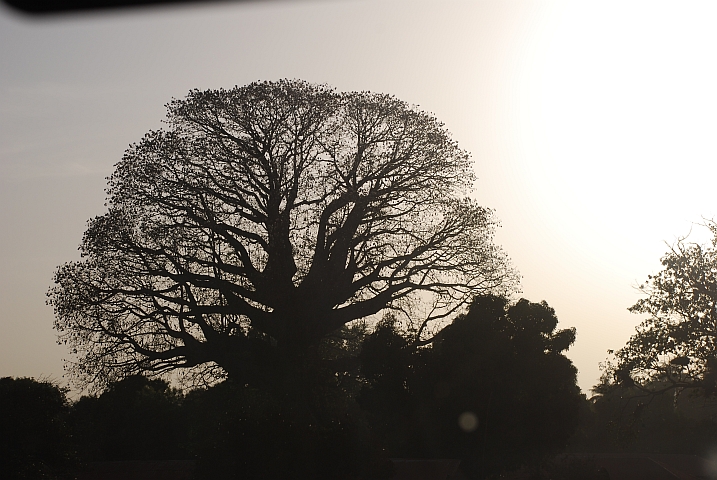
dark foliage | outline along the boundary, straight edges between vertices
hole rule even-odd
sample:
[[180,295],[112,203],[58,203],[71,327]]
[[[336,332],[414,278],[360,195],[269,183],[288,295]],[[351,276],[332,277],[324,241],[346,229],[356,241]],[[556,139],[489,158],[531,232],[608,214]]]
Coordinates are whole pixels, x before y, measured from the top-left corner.
[[[615,387],[582,403],[580,427],[570,442],[569,451],[578,452],[623,452],[646,453],[691,454],[708,457],[714,454],[713,450],[717,444],[717,400],[703,397],[698,391],[672,390],[657,395],[647,394],[634,387],[628,388]],[[659,389],[659,384],[649,387]]]
[[65,395],[65,391],[48,381],[39,381],[29,378],[0,378],[0,479],[52,479],[65,478],[78,463],[71,444],[66,426],[66,422],[69,406]]
[[208,389],[191,392],[186,399],[184,409],[190,425],[190,448],[198,460],[198,477],[210,479],[258,478],[265,479],[305,478],[312,479],[387,478],[386,464],[388,460],[380,451],[371,445],[368,426],[361,421],[361,415],[354,411],[338,415],[334,412],[319,413],[305,410],[303,405],[287,399],[280,399],[246,386],[237,385],[229,381]]
[[385,440],[392,454],[436,458],[461,458],[463,471],[471,477],[482,477],[525,464],[536,464],[564,447],[577,425],[580,393],[576,383],[576,369],[562,353],[574,342],[575,330],[556,330],[557,322],[554,311],[543,302],[539,304],[522,300],[511,306],[501,297],[483,296],[475,299],[468,313],[460,316],[440,332],[430,348],[415,348],[390,321],[383,323],[364,343],[363,366],[368,384],[359,397],[359,401],[371,414],[372,422]]
[[188,434],[187,448],[198,461],[197,478],[225,479],[240,478],[368,478],[375,479],[386,478],[390,472],[390,461],[372,435],[364,414],[354,400],[361,382],[355,357],[365,336],[365,325],[345,327],[324,339],[320,345],[320,355],[326,362],[335,363],[334,368],[317,365],[313,375],[307,379],[312,384],[303,389],[307,396],[302,398],[264,391],[228,380],[210,388],[190,391],[185,398],[182,409]]
[[70,419],[72,431],[80,453],[85,461],[146,460],[164,460],[185,458],[187,453],[183,446],[186,435],[183,426],[183,414],[181,410],[182,395],[169,387],[166,381],[138,376],[133,376],[110,385],[108,389],[98,397],[84,396],[73,405]]
[[197,461],[195,474],[197,478],[218,479],[253,478],[261,479],[298,478],[361,478],[366,475],[380,479],[387,459],[380,450],[371,445],[369,428],[357,406],[344,392],[336,382],[326,384],[309,403],[288,397],[280,397],[229,381],[223,382],[210,388],[194,390],[184,395],[172,389],[163,381],[134,376],[113,384],[99,397],[83,397],[72,406],[69,425],[84,462],[188,459]]
[[[557,319],[551,307],[522,300],[513,305],[497,296],[480,296],[474,300],[467,314],[459,316],[427,345],[421,347],[388,316],[369,336],[363,326],[342,329],[319,345],[319,353],[324,360],[342,364],[342,369],[317,367],[303,398],[259,389],[229,380],[209,388],[194,390],[185,395],[169,387],[165,381],[134,376],[113,383],[98,397],[83,397],[71,407],[67,429],[61,424],[57,438],[67,438],[70,431],[83,461],[195,459],[198,479],[281,478],[341,479],[388,478],[391,472],[388,457],[461,458],[463,471],[472,478],[482,478],[526,465],[536,466],[565,445],[576,424],[580,396],[571,362],[562,354],[574,342],[574,330],[557,330]],[[60,391],[54,402],[60,414],[69,410]],[[361,374],[352,360],[357,353],[361,363]]]

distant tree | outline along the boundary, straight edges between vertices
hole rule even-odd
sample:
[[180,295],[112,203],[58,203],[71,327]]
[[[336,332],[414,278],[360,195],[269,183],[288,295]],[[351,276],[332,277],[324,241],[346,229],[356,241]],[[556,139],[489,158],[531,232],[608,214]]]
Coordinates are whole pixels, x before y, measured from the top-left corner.
[[639,327],[624,347],[614,353],[614,360],[606,363],[600,385],[595,390],[602,394],[614,386],[630,388],[648,395],[679,389],[696,389],[708,395],[717,394],[717,223],[710,221],[706,225],[713,235],[712,241],[705,245],[689,242],[684,238],[678,240],[662,258],[663,270],[649,278],[640,288],[647,296],[628,309],[634,313],[650,315]]
[[389,95],[362,92],[338,93],[326,86],[285,80],[252,84],[228,90],[192,91],[185,100],[173,100],[168,106],[167,131],[152,131],[129,148],[108,182],[108,212],[91,220],[81,245],[83,260],[62,265],[55,275],[56,285],[49,293],[59,337],[78,357],[69,370],[80,383],[98,385],[136,373],[157,374],[177,369],[205,368],[244,384],[270,390],[300,391],[320,360],[316,355],[320,341],[350,322],[387,309],[404,309],[409,302],[425,301],[429,306],[425,322],[451,314],[477,294],[508,289],[515,278],[502,251],[491,242],[495,223],[492,212],[465,196],[474,178],[468,154],[457,146],[443,125],[432,116]]
[[100,396],[84,396],[72,405],[69,421],[75,442],[84,461],[153,460],[163,460],[184,458],[187,454],[185,447],[187,432],[181,409],[182,395],[163,380],[146,378],[141,376],[132,376],[111,384]]
[[69,405],[64,390],[51,382],[47,381],[40,381],[30,378],[16,378],[6,377],[0,379],[0,479],[51,479],[68,478],[77,464],[77,460],[66,424]]
[[358,399],[372,415],[372,423],[386,439],[394,454],[439,458],[461,458],[463,471],[471,477],[483,477],[522,465],[534,465],[564,447],[577,425],[579,407],[582,397],[576,382],[577,370],[563,354],[575,340],[575,329],[557,330],[556,312],[545,303],[533,303],[523,299],[512,305],[503,298],[495,296],[480,296],[473,301],[468,312],[460,316],[438,333],[430,346],[421,349],[389,322],[382,324],[364,343],[362,370],[367,377],[367,386]]

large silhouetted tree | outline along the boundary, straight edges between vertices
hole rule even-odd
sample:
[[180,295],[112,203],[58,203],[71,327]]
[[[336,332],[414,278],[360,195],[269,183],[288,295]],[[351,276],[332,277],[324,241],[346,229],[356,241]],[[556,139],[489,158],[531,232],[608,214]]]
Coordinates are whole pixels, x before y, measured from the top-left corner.
[[607,363],[598,391],[604,393],[612,386],[628,387],[646,394],[660,393],[677,388],[697,389],[709,395],[717,393],[717,223],[711,221],[706,224],[713,234],[713,240],[706,245],[690,242],[685,239],[678,240],[662,258],[663,269],[655,275],[648,276],[648,280],[640,287],[647,295],[630,308],[630,312],[649,315],[647,319],[637,327],[636,332],[623,348],[615,352],[615,360]]
[[503,253],[492,243],[493,214],[465,196],[474,177],[468,154],[459,148],[442,124],[433,117],[391,96],[364,92],[338,93],[329,87],[297,81],[261,82],[229,90],[197,91],[168,105],[167,130],[152,131],[128,149],[109,179],[107,213],[91,220],[81,245],[82,260],[59,267],[50,295],[60,339],[78,354],[71,371],[82,383],[95,385],[135,373],[158,373],[196,367],[216,367],[241,384],[284,389],[303,382],[319,360],[315,354],[322,339],[351,321],[419,300],[428,304],[426,321],[447,315],[479,293],[492,291],[509,283],[513,278]]

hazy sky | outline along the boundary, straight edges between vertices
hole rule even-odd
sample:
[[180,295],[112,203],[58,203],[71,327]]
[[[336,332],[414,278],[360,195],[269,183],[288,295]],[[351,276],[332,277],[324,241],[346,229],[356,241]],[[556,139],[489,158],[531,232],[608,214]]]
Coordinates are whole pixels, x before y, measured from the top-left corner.
[[596,383],[607,349],[621,347],[641,319],[625,310],[640,297],[634,287],[657,269],[667,243],[689,232],[693,222],[717,214],[715,193],[717,85],[717,7],[714,2],[603,1],[595,2],[326,0],[312,1],[237,3],[145,9],[100,14],[30,19],[0,8],[0,376],[48,376],[61,381],[64,348],[55,344],[52,310],[44,302],[55,266],[78,257],[77,249],[88,218],[103,213],[105,179],[128,144],[139,140],[149,129],[161,127],[165,103],[194,89],[230,87],[255,81],[294,78],[329,84],[340,90],[367,90],[390,93],[438,115],[463,148],[472,151],[478,177],[475,194],[482,204],[495,208],[502,225],[497,237],[523,276],[521,295],[533,301],[545,300],[556,309],[562,327],[576,326],[578,338],[569,355],[579,368],[579,383],[585,392]]

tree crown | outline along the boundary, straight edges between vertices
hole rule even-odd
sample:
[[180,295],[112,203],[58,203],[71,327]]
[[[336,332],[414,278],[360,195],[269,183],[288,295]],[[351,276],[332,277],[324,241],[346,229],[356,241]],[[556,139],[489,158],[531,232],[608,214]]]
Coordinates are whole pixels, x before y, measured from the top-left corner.
[[128,149],[108,182],[108,212],[91,220],[81,245],[82,260],[59,267],[49,296],[56,313],[55,329],[80,357],[72,371],[87,382],[144,372],[160,373],[174,369],[213,365],[249,383],[257,383],[276,358],[297,358],[315,346],[320,339],[348,323],[388,308],[401,309],[418,299],[431,303],[426,321],[447,316],[478,293],[510,288],[515,278],[502,251],[491,241],[496,222],[492,213],[465,196],[474,179],[468,155],[434,117],[389,95],[361,92],[339,93],[324,85],[284,80],[276,82],[260,82],[228,90],[192,91],[186,98],[168,103],[167,130],[153,131]]

